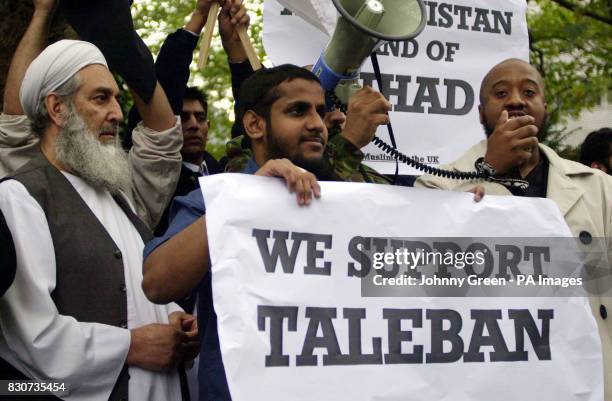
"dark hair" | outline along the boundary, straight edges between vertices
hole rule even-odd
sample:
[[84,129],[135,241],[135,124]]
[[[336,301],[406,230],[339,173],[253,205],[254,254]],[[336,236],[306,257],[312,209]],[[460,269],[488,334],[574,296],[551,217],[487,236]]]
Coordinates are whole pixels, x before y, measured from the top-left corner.
[[199,89],[195,87],[187,87],[183,96],[183,100],[195,100],[199,102],[202,106],[205,114],[208,114],[208,109],[207,96]]
[[253,111],[264,118],[268,119],[270,115],[270,111],[272,104],[280,98],[281,94],[278,88],[282,83],[291,81],[295,79],[302,79],[315,82],[320,83],[318,77],[308,70],[304,68],[289,64],[285,64],[276,67],[259,70],[249,77],[241,86],[237,103],[236,123],[232,132],[233,136],[238,133],[244,134],[244,129],[242,126],[242,121],[244,114],[248,111]]
[[608,165],[608,160],[612,151],[612,129],[607,127],[589,133],[581,146],[580,153],[580,162],[590,167],[592,162],[598,162]]

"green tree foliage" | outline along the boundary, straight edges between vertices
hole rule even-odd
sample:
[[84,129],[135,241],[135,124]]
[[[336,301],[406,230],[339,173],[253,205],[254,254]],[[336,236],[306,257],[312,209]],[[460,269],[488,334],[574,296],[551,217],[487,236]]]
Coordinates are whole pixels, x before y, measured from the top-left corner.
[[612,92],[612,4],[610,0],[571,1],[537,0],[529,3],[528,23],[530,35],[531,62],[537,66],[546,81],[549,113],[549,126],[544,140],[557,149],[571,155],[571,149],[564,149],[560,142],[568,133],[563,125],[568,119],[578,117],[581,111],[599,104],[601,100]]
[[[234,118],[233,113],[233,101],[228,63],[217,32],[215,32],[208,60],[204,69],[200,71],[196,66],[199,53],[199,45],[194,54],[194,60],[191,66],[190,84],[198,87],[204,90],[208,97],[209,103],[209,117],[211,125],[209,135],[208,150],[217,157],[224,155],[225,143],[229,138]],[[186,23],[193,9],[195,1],[191,0],[172,0],[166,1],[136,0],[132,7],[132,13],[137,31],[149,46],[153,54],[157,54],[166,36]],[[262,0],[245,0],[251,19],[250,35],[259,54],[261,60],[265,57],[261,41],[262,21]]]

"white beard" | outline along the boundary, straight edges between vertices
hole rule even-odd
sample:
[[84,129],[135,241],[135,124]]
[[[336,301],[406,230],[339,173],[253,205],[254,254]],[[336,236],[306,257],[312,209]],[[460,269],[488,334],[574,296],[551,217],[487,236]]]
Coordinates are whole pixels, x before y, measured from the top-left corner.
[[129,187],[130,180],[130,171],[126,152],[121,148],[118,135],[115,135],[115,140],[104,144],[98,140],[98,133],[93,133],[72,106],[67,116],[65,125],[61,129],[55,145],[56,158],[62,164],[68,167],[76,174],[93,186],[107,189],[110,193],[114,194]]

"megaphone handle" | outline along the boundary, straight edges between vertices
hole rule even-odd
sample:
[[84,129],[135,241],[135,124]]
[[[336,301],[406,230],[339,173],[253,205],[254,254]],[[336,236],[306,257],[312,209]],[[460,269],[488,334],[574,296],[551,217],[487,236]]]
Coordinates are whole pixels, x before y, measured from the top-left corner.
[[246,26],[241,25],[237,27],[237,32],[241,41],[243,47],[246,53],[250,63],[253,70],[256,71],[262,68],[262,65],[258,57],[248,34]]
[[207,21],[205,27],[204,33],[202,39],[198,61],[198,68],[203,69],[207,61],[210,48],[215,25],[216,23],[217,16],[219,12],[220,4],[216,2],[211,5],[209,11]]

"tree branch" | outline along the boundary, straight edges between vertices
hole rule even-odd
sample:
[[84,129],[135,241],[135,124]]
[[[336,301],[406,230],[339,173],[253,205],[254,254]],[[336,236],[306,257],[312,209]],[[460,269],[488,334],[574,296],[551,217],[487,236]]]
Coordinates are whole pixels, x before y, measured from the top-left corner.
[[553,2],[569,10],[589,17],[612,26],[612,18],[608,16],[601,15],[588,10],[582,7],[567,0],[550,0]]
[[529,47],[531,52],[532,52],[536,54],[538,58],[538,64],[536,67],[543,78],[544,76],[545,78],[546,72],[544,68],[544,58],[542,50],[541,50],[535,46],[535,42],[533,39],[532,31],[528,28]]

